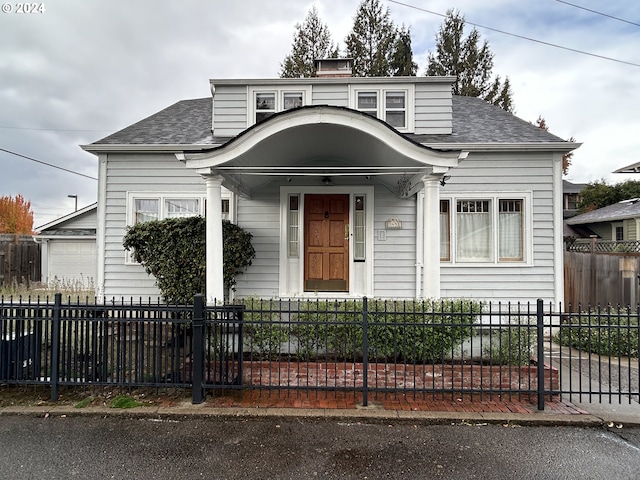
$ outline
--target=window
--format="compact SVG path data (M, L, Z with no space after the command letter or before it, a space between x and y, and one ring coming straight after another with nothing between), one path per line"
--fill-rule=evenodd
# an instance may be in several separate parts
M165 218L181 218L194 216L199 214L199 199L165 199Z
M405 88L369 88L357 89L356 86L351 86L350 94L352 108L376 117L383 120L391 126L401 131L410 131L413 127L412 111L409 111L413 104L413 89L408 86Z
M440 261L448 261L451 259L450 244L450 217L449 208L450 210L449 200L440 200Z
M249 98L252 98L252 113L248 117L253 119L255 124L262 121L277 113L282 111L301 107L308 103L310 96L310 87L302 89L281 89L277 88L269 89L250 89Z
M365 200L365 196L359 195L354 197L354 213L355 211L354 220L354 244L353 249L355 261L365 261L366 241L366 229Z
M142 223L159 219L159 204L158 199L135 199L134 206L134 223Z
M455 263L498 263L523 262L528 259L526 254L529 249L525 235L526 216L525 207L528 194L523 198L502 197L483 194L484 197L470 199L464 198L440 199L440 260ZM451 205L455 206L452 212Z
M618 241L624 241L624 227L622 226L615 226L615 240Z
M289 195L289 205L287 219L287 234L288 256L291 258L299 258L299 195Z

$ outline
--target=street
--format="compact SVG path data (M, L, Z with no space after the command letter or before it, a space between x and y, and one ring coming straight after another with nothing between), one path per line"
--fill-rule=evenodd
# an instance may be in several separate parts
M626 428L617 429L540 426L526 426L480 424L428 425L404 423L375 423L339 421L335 419L178 417L158 419L122 415L112 416L51 416L47 418L28 415L0 415L0 479L66 479L75 477L98 479L174 479L197 478L228 479L376 479L380 478L505 479L637 479L640 473L640 429Z

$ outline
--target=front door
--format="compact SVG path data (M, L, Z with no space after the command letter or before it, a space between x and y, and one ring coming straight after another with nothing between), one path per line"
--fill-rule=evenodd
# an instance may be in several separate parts
M347 292L349 288L349 194L309 194L305 195L304 230L304 291L332 292Z

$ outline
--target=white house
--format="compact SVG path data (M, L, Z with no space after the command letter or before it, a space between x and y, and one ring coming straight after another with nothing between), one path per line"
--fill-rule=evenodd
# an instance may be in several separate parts
M95 203L36 228L38 234L34 236L34 240L41 245L41 281L45 284L56 283L81 288L89 288L94 285L97 261L96 250L96 227L97 219Z
M207 216L207 300L212 302L223 297L221 219L225 215L251 233L257 254L252 266L238 278L236 295L281 298L313 296L402 298L461 297L498 301L543 299L556 302L563 299L561 155L577 147L480 99L451 95L452 77L351 78L348 60L321 61L318 78L210 80L212 98L183 100L139 122L83 148L99 157L99 172L96 286L105 296L158 295L153 280L123 251L122 240L126 226L145 220L198 214Z

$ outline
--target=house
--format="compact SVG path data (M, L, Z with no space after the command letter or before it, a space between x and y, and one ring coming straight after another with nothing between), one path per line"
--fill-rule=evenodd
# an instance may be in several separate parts
M56 283L81 288L88 288L94 285L97 261L96 246L97 204L95 203L36 228L38 234L33 237L36 242L41 244L41 280L43 284L49 284Z
M566 220L567 225L578 232L582 232L587 231L601 239L607 241L629 241L640 240L640 199L633 198L610 205L570 218ZM577 237L585 236L578 234Z
M581 201L580 192L588 185L583 183L579 184L570 182L566 180L563 180L563 218L569 218L578 214L578 205Z
M235 296L253 295L265 298L344 297L414 298L431 297L465 297L492 301L543 300L556 302L563 299L562 245L562 155L578 147L479 99L452 95L452 77L351 78L348 59L320 61L318 77L289 79L210 79L211 98L184 100L83 148L99 157L99 167L96 286L105 296L158 295L153 279L123 251L122 239L128 225L152 219L199 214L207 217L207 298L210 303L223 298L221 220L224 214L252 234L257 255L251 267L239 277Z

